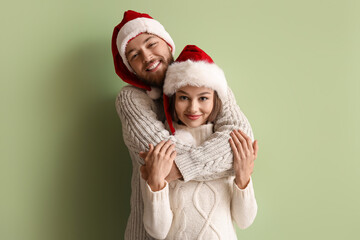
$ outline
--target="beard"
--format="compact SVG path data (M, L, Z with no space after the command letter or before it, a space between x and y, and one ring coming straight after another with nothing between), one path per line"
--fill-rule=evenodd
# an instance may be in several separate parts
M172 54L170 53L166 60L163 56L158 59L155 60L160 60L161 64L163 64L164 65L162 69L161 70L154 73L155 74L150 73L145 76L141 77L141 80L148 85L157 87L162 88L164 83L165 78L167 69L170 64L175 61L174 60Z

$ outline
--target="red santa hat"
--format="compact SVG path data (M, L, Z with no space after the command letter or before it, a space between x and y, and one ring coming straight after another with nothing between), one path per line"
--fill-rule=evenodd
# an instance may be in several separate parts
M227 82L223 71L214 62L209 55L195 45L187 45L180 54L176 61L169 66L167 71L163 88L164 95L170 96L174 94L179 88L190 85L190 86L207 87L216 91L220 99L224 102L227 95Z
M168 110L169 104L169 97L173 95L179 88L190 85L190 86L207 87L216 91L221 101L225 102L227 98L227 82L224 73L221 68L216 65L209 55L195 45L187 45L180 54L176 61L169 66L167 71L163 88L165 113L172 133L176 132L175 131L172 124L172 120Z
M150 91L151 87L139 79L138 79L133 70L130 66L126 58L125 52L127 44L134 38L142 33L148 33L153 34L163 39L169 46L173 55L174 55L175 51L175 45L172 39L169 34L161 24L150 16L148 14L140 13L130 10L129 10L124 13L124 16L121 22L114 29L112 37L112 51L115 68L115 71L120 78L124 81L134 86Z

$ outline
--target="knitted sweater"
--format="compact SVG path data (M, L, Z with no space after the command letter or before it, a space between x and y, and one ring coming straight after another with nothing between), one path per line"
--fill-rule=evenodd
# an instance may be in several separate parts
M156 239L166 239L170 240L179 239L233 240L237 239L232 220L234 220L240 228L244 229L251 225L257 213L257 205L251 180L245 189L239 189L234 181L234 177L230 176L210 181L191 181L185 182L178 180L172 182L159 191L153 192L148 184L140 177L141 187L144 204L144 225L147 232ZM176 137L185 141L191 140L197 146L212 134L212 123L195 128L182 128L180 134L175 134ZM180 131L175 126L177 133Z
M236 104L234 96L230 89L228 92L228 100L223 103L223 108L215 122L214 129L215 133L210 136L201 146L197 147L176 140L165 128L163 122L165 120L162 101L160 100L153 100L148 96L144 90L131 86L125 86L118 95L115 103L117 111L122 123L122 129L124 141L129 151L133 167L132 174L131 187L132 191L130 200L131 210L126 229L125 236L125 240L134 240L153 239L145 231L142 219L143 217L143 205L140 188L140 178L139 169L140 165L144 163L143 159L139 157L139 152L148 150L149 143L156 145L162 140L166 140L171 139L176 145L177 156L175 162L181 173L185 182L192 180L212 180L232 175L233 171L232 167L233 156L228 140L233 129L240 129L253 139L253 135L251 127L247 119Z

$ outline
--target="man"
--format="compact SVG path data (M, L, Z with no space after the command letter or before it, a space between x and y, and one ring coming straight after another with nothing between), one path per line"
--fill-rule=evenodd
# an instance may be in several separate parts
M138 153L148 150L149 143L156 145L163 140L171 140L176 146L177 156L172 170L167 179L169 181L180 178L185 181L194 180L209 180L232 175L232 161L233 157L229 143L230 133L233 129L240 129L253 139L253 134L249 122L240 110L230 89L228 91L228 99L223 104L223 109L216 121L214 127L215 132L204 144L197 148L177 141L165 128L163 122L165 120L161 92L167 68L172 61L175 48L174 42L161 24L146 14L142 14L132 11L126 11L121 23L115 27L112 38L112 50L116 72L121 79L133 86L127 86L122 89L116 99L116 108L122 123L124 141L128 148L133 163L131 205L131 212L125 234L125 239L137 240L152 239L146 232L143 225L143 206L139 180L140 176L139 168L145 162Z

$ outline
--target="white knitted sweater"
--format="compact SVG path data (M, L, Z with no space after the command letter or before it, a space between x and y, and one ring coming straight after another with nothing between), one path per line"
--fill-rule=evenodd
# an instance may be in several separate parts
M156 145L162 140L171 139L176 145L177 156L175 162L183 177L185 182L192 180L212 180L232 175L233 173L232 165L233 158L230 146L228 142L230 132L234 129L240 129L253 139L253 135L251 127L247 119L236 104L234 96L230 89L228 92L228 100L223 103L223 108L215 122L214 129L215 133L210 136L205 143L198 147L177 141L165 128L163 122L165 120L162 101L158 100L153 100L148 96L144 90L131 86L126 86L121 90L116 99L115 103L117 111L122 123L122 129L124 141L129 151L133 167L131 185L132 190L130 203L131 205L131 210L126 229L125 236L125 240L133 240L154 239L146 233L142 220L143 216L143 204L140 187L140 175L138 169L145 162L139 156L139 152L147 150L149 143Z
M249 183L245 189L239 189L234 181L234 177L226 177L210 181L192 181L184 182L179 180L166 184L165 188L157 192L153 192L147 183L140 177L143 200L144 200L144 225L147 232L153 237L157 239L180 240L192 239L217 240L237 240L236 233L233 226L232 220L234 220L240 228L244 229L251 225L256 216L257 208L252 181L251 178ZM181 131L175 126L177 132L176 137L190 143L193 142L196 146L205 141L212 133L213 127L212 123L195 128L182 127Z

